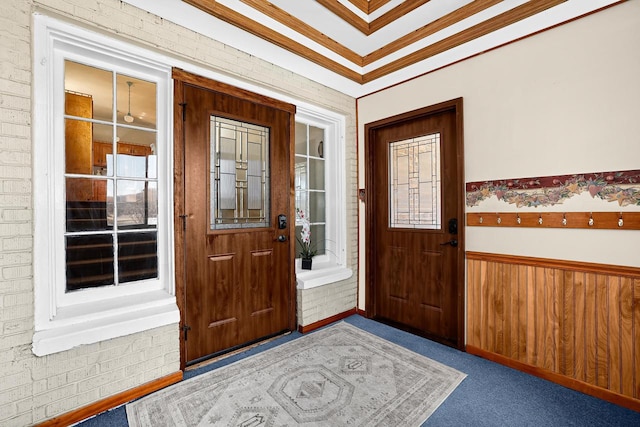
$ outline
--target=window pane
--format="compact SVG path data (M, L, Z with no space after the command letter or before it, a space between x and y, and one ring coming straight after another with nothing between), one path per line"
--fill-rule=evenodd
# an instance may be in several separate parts
M309 156L318 157L323 157L324 145L324 129L312 126L309 126Z
M147 183L144 181L122 180L118 180L116 185L117 189L117 197L116 201L117 215L117 224L119 229L131 227L143 226L147 224L147 190L146 192Z
M117 129L117 139L118 137L117 150L118 154L125 154L135 156L146 157L156 153L156 132L139 129L135 129L118 126ZM149 177L156 177L157 173L154 162L154 168L147 171Z
M116 158L117 177L140 178L146 178L147 166L146 157L124 154L118 154ZM117 148L120 149L120 144Z
M155 227L158 222L158 186L157 182L149 182L147 188L147 225Z
M325 201L325 192L309 192L309 219L311 223L318 222L325 222L326 218Z
M307 157L295 156L295 190L304 190L308 189L308 184Z
M326 243L325 229L325 225L321 224L317 224L315 225L311 225L310 229L311 231L311 243L313 248L317 251L316 255L321 255L325 253Z
M107 235L73 236L66 237L66 275L67 283L66 290L68 291L114 284L113 257L113 240L111 234Z
M309 158L309 189L318 190L324 190L325 188L324 164L324 160Z
M92 173L95 175L107 176L107 156L113 154L113 126L97 124L93 124L92 162L93 168Z
M106 180L101 179L97 180L85 178L66 178L66 229L68 232L83 231L96 231L108 229L106 218L106 205L104 200L97 199L104 196L103 191L106 185Z
M92 123L85 121L66 119L65 122L65 172L72 174L93 174L92 153Z
M264 227L269 225L269 128L223 118L211 116L210 165L209 171L210 179L210 230L219 229L253 227Z
M307 125L300 123L295 123L295 148L296 146L295 153L297 155L307 155Z
M389 198L390 226L398 228L416 228L437 229L441 228L441 187L440 164L440 133L391 143L389 147L389 169L390 173Z
M156 129L156 84L124 75L117 75L116 79L117 89L117 123L126 125L146 128L151 129Z
M139 280L154 278L158 277L157 264L157 232L146 232L142 233L118 233L118 271L119 283L129 282Z
M113 121L113 73L93 67L65 60L65 92L67 92L66 105L66 114L83 117L107 121ZM88 102L79 102L80 97L88 98ZM71 101L69 95L70 92L74 94Z

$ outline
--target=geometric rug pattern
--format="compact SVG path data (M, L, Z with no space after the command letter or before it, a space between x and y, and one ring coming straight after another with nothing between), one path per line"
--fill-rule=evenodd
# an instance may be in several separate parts
M128 404L126 410L129 425L133 427L160 426L217 426L274 427L299 425L320 426L419 426L429 417L466 376L461 372L385 340L344 322L333 325L220 368L178 383Z

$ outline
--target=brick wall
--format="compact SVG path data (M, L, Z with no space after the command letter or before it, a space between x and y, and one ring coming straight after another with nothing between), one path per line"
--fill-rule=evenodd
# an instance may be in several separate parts
M264 87L344 114L347 119L346 147L348 218L348 265L356 270L356 188L355 99L204 37L117 0L3 0L0 4L0 342L0 426L23 426L40 422L177 371L179 366L179 332L176 324L39 358L31 352L34 317L32 266L33 221L31 114L32 104L31 24L33 12L49 14L144 45L198 65L231 74ZM301 323L306 324L355 307L356 274L348 281L299 293Z

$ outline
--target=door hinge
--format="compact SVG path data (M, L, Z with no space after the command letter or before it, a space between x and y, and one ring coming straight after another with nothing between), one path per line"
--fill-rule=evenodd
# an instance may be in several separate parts
M179 215L180 219L181 217L183 221L183 231L186 231L186 220L188 216L189 215L184 214L183 215Z
M184 340L187 341L188 337L188 331L191 330L191 327L187 325L185 325L181 328L184 334Z
M179 104L182 108L182 118L183 122L186 121L186 109L187 103L179 103Z

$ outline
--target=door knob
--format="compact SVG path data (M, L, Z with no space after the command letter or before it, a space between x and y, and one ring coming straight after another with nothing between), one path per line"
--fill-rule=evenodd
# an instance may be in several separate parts
M280 242L286 242L287 240L287 236L285 235L279 235L277 239L279 243Z
M452 239L452 240L439 244L442 246L449 245L453 247L457 247L458 245L458 241L456 239Z

